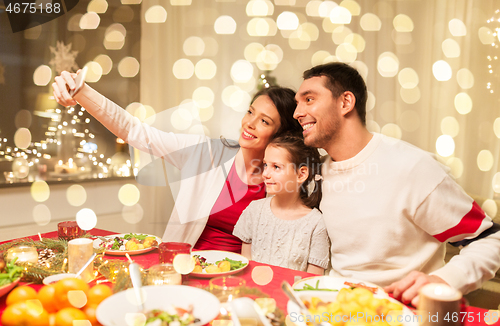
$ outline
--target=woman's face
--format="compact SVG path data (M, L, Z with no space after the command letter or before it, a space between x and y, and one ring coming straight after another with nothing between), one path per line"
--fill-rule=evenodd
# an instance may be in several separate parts
M259 96L252 104L242 120L242 129L239 140L239 143L242 148L260 150L264 151L271 139L279 129L281 125L279 113L271 99L266 95Z

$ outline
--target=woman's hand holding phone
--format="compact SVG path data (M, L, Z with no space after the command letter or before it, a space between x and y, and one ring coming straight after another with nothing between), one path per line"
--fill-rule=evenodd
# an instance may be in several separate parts
M60 75L55 77L55 82L52 84L54 97L58 103L64 106L72 106L77 104L76 100L70 95L70 90L72 94L76 94L75 90L77 91L81 89L84 85L84 81L82 81L77 90L77 84L76 80L82 70L78 70L77 73L71 73L64 70Z

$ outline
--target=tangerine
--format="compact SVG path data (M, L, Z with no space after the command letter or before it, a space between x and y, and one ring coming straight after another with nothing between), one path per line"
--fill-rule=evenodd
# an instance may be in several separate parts
M21 286L16 288L11 292L9 294L6 299L6 302L7 306L11 305L15 303L37 298L37 292L32 287L28 286L24 285L26 286Z
M93 326L101 326L101 325L98 321L96 316L97 304L89 304L91 305L87 305L83 310L87 317L87 318Z
M72 307L67 307L60 310L56 313L55 320L55 326L73 326L73 321L80 320L88 320L85 313L79 309Z
M100 284L92 287L89 291L87 297L87 305L96 304L96 305L100 304L103 300L112 295L113 293L110 287L106 285L102 284Z
M72 306L68 298L68 291L76 291L80 290L87 294L89 290L88 284L84 281L80 279L76 278L66 278L58 281L55 285L55 303L57 308L60 309L68 307L72 307Z
M39 290L38 295L38 299L42 304L45 310L49 313L53 313L57 311L56 301L55 300L55 284L51 284L49 285L44 286Z
M4 311L1 317L1 321L2 325L7 326L22 326L26 325L26 318L27 306L25 302L18 302L8 306Z
M46 310L42 308L41 303L39 303L41 307L35 307L37 306L30 307L29 303L28 305L27 303L26 319L26 325L33 326L50 326L50 323L49 314Z

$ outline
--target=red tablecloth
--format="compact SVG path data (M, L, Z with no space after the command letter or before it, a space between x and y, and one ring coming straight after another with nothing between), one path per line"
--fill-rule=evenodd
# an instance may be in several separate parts
M268 265L250 261L249 266L236 276L244 278L248 287L257 287L263 292L275 299L278 307L285 312L288 299L281 290L281 283L285 280L293 285L296 275L302 278L314 276L314 274ZM484 321L484 317L488 310L481 308L469 306L466 309L467 314L463 325L468 326L483 326L487 325ZM255 268L261 266L271 268L273 276L271 282L262 286L255 283L252 278L252 273ZM158 251L156 249L148 253L132 256L132 259L143 267L148 268L159 263L158 258ZM197 286L208 286L209 279L205 279L189 277L187 281L188 285ZM117 233L99 229L95 229L90 232L93 235L105 236L104 235L116 234ZM45 238L57 237L57 232L49 232L41 235ZM0 314L5 308L5 301L6 295L0 299ZM126 260L126 257L120 256L107 256L112 259L121 259ZM29 285L38 290L43 285L33 284ZM38 239L38 235L28 237L32 239ZM492 325L500 326L500 321Z

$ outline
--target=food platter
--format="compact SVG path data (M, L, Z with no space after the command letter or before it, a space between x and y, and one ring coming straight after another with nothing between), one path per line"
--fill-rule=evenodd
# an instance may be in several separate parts
M105 254L112 255L120 256L124 256L127 254L132 255L136 255L146 253L151 251L158 247L158 245L162 242L161 238L151 235L147 234L147 236L153 237L157 240L157 245L148 248L133 250L121 250L105 249ZM109 241L113 241L116 237L123 238L126 234L115 234L107 236L98 238L93 241L93 248L98 250L103 248L104 238L109 239Z
M200 320L198 324L203 325L207 324L215 318L220 313L220 302L214 295L204 290L194 287L178 285L163 285L159 286L146 286L142 287L144 302L144 307L146 311L157 309L165 310L172 306L187 309L192 305L193 311L193 315ZM135 318L143 315L138 307L133 289L129 289L113 295L104 300L98 307L96 311L97 320L104 326L121 325L132 325Z
M0 297L1 297L10 292L19 282L21 278L20 277L10 283L0 287Z
M312 302L313 298L318 299L326 303L335 302L341 289L348 289L352 288L349 284L361 284L374 290L373 298L381 299L385 299L397 304L402 305L402 312L400 309L400 314L403 326L419 326L418 318L422 316L417 316L408 308L398 301L392 298L380 287L372 283L349 278L326 276L318 276L309 278L303 279L293 284L292 288L295 290L295 294L302 300ZM301 315L300 308L290 300L287 305L287 310L292 319L293 324L300 326L307 326L304 318L292 317ZM304 290L306 284L306 288L315 287L317 290ZM321 316L315 315L319 318L325 318L323 313Z
M248 266L249 260L245 257L239 254L231 252L214 250L202 250L200 251L193 251L191 255L198 255L205 258L207 263L213 264L218 261L224 260L226 258L236 261L240 261L246 265L240 268L232 270L226 272L214 273L206 273L206 271L200 272L193 272L189 274L189 275L201 278L209 278L221 276L225 276L235 274L240 272Z

